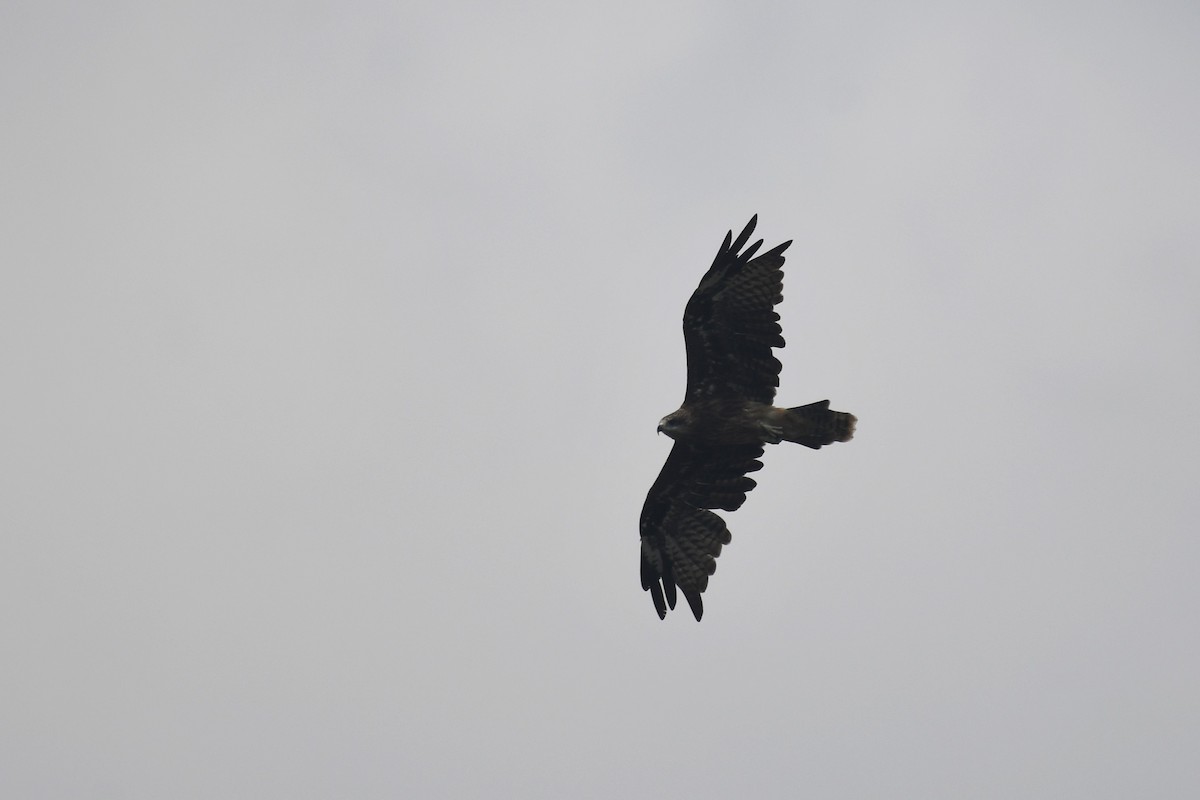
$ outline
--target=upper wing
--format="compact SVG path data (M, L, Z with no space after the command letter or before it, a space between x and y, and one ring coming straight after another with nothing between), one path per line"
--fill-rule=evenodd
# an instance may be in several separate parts
M757 484L745 474L762 468L763 446L745 445L732 447L700 448L677 441L657 479L649 491L641 515L641 578L643 589L650 591L659 618L664 618L668 607L674 609L677 600L676 586L682 591L696 619L700 621L703 611L701 595L716 567L715 560L724 544L730 543L730 535L724 521L709 509L735 510L746 500L746 494Z
M780 362L772 355L771 348L784 346L778 314L772 309L782 298L782 277L783 253L792 242L786 242L751 260L762 244L761 239L742 252L756 225L756 214L735 241L728 232L712 265L687 303L683 323L688 365L686 403L704 396L729 394L765 403L771 403L779 382Z

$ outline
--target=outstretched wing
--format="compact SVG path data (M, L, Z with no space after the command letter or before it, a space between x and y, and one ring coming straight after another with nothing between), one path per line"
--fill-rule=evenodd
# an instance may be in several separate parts
M677 441L657 479L648 493L641 515L641 579L643 589L650 591L657 613L664 619L668 608L674 609L677 601L676 586L683 593L696 619L700 620L704 610L701 595L716 567L715 561L723 545L730 542L730 534L724 521L710 509L735 510L746 500L746 494L757 484L745 474L762 468L763 446L745 445L729 447L703 448Z
M735 241L728 232L712 265L687 303L683 323L688 365L686 404L705 397L738 397L765 403L772 403L779 382L780 362L772 355L771 348L784 346L779 318L773 307L782 300L783 253L790 244L790 240L753 259L762 244L760 239L742 252L756 225L756 214Z

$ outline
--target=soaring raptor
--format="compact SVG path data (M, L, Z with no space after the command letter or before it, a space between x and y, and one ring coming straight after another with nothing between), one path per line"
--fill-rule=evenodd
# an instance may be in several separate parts
M857 419L852 414L830 410L828 400L791 408L773 406L781 365L771 351L785 346L775 307L782 299L782 265L790 240L755 258L762 239L742 250L756 227L756 214L735 241L730 230L713 262L685 307L683 326L687 355L687 387L682 407L660 420L658 430L676 441L647 497L640 516L642 588L649 591L660 619L676 606L678 586L698 621L703 615L702 596L722 547L731 537L724 521L710 509L737 510L756 483L746 474L761 469L764 445L790 441L812 448L852 439Z

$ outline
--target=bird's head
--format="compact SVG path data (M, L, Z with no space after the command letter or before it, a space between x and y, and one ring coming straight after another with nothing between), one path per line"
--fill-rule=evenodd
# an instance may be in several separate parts
M682 435L686 433L686 416L682 410L680 410L668 415L661 419L657 428L657 433L664 433L673 439L677 439Z

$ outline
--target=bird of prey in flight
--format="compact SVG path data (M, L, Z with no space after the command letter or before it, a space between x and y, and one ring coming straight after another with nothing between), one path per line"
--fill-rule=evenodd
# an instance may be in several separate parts
M790 441L815 449L852 438L857 420L852 414L830 410L828 399L789 409L773 406L781 365L771 351L785 346L776 306L782 299L783 255L790 240L754 258L762 243L760 239L743 251L758 222L755 215L735 241L730 230L684 310L683 328L687 357L687 388L682 406L659 421L658 430L674 440L673 448L647 496L640 518L642 588L649 591L660 619L676 605L678 587L698 621L703 615L702 597L722 546L730 542L729 529L713 509L735 511L757 483L746 474L761 469L764 445Z

